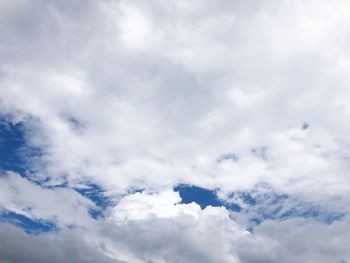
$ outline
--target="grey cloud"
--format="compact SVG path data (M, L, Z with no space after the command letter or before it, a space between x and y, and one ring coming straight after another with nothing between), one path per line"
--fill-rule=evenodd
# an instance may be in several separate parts
M334 262L339 262L350 259L350 254L348 248L350 241L347 231L348 220L337 222L331 225L326 226L316 222L309 221L302 219L293 219L280 222L267 221L256 228L255 234L248 237L243 238L237 242L236 252L238 252L240 260L247 263L278 262L284 262L288 263L297 262L306 262L310 263L317 262L323 263Z
M79 236L79 234L72 231L67 231L56 234L51 234L36 236L32 236L28 235L21 230L10 225L3 223L0 226L0 261L3 262L15 263L20 262L36 263L43 262L61 263L66 262L77 262L82 263L84 262L123 263L127 262L112 259L108 257L101 251L101 247L95 246L83 241Z

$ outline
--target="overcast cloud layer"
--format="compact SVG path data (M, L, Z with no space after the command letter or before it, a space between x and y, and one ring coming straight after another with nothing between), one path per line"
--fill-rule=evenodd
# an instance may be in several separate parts
M17 214L38 222L54 222L56 229L45 233L27 233L17 224L0 221L0 262L175 262L235 262L240 263L275 262L350 262L350 173L350 2L346 0L280 0L188 1L88 0L54 1L0 0L0 114L9 123L22 125L27 147L39 149L40 154L34 156L22 149L26 164L25 172L1 168L0 187L0 212ZM183 203L174 187L180 184L194 185L215 191L224 206L208 206L202 210L198 203ZM109 203L102 207L81 192L92 185L98 186ZM249 193L257 200L254 208L232 193ZM239 204L242 210L237 212L229 208L232 203ZM252 227L252 218L261 220ZM98 211L98 217L92 216L91 211Z

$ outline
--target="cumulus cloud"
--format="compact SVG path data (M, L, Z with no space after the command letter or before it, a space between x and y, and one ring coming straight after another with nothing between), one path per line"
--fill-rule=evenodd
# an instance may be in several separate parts
M168 191L156 194L139 193L126 197L120 203L114 210L114 217L101 228L106 237L106 246L111 251L124 251L128 252L125 260L133 262L239 262L236 252L231 250L236 238L249 234L248 232L241 228L231 219L227 210L222 207L213 207L209 206L202 211L196 203L188 204L179 204L179 198L178 193ZM129 258L131 254L135 258Z
M111 215L104 220L88 220L82 216L87 212L82 210L82 205L75 205L81 209L73 212L69 209L64 210L65 214L57 216L56 220L58 224L67 222L67 218L74 219L79 215L81 222L75 221L74 228L66 227L57 232L48 233L37 236L29 236L20 230L6 224L1 225L0 231L5 238L6 234L11 237L2 243L0 259L12 262L20 262L25 259L30 262L46 262L51 256L55 262L64 262L73 258L78 262L91 262L95 260L103 262L229 262L239 262L236 252L232 250L234 241L240 237L249 234L230 219L229 213L224 207L208 207L202 211L197 204L179 204L180 200L178 193L170 191L165 191L161 193L136 193L122 198L119 205L114 208ZM49 212L56 214L48 207L33 207L30 212L45 219L39 212ZM47 197L40 194L40 190L35 194L42 200ZM25 205L31 204L31 200L25 199L21 202ZM7 208L19 213L19 209ZM17 245L14 241L18 239L22 240ZM21 193L17 193L24 198L28 197ZM43 204L51 201L44 199ZM73 204L71 199L69 205Z
M10 173L0 179L0 207L34 219L54 219L62 226L74 224L80 229L89 226L89 234L104 244L101 253L113 258L136 262L260 262L255 256L266 247L266 262L273 262L284 256L286 262L293 262L293 252L310 261L332 259L339 248L339 260L349 260L349 256L337 242L338 232L348 233L343 219L329 227L319 222L315 228L309 220L262 223L253 235L245 233L247 218L232 217L226 209L209 207L203 210L195 204L181 204L181 198L170 189L182 182L216 190L223 200L230 201L230 193L248 191L265 182L278 192L345 214L349 211L349 122L350 107L349 70L349 20L350 6L348 1L240 1L135 1L53 1L0 0L0 114L9 116L12 122L23 122L29 144L41 149L40 157L29 161L28 172L21 175ZM96 205L72 188L91 183L98 184L117 205L106 209L103 220L92 220L88 211ZM329 236L334 238L328 252L324 252L324 245L310 239L315 246L306 248L288 247L292 238L303 239L305 235L277 239L271 234L284 232L283 227L292 233L298 229L318 238ZM2 231L10 231L14 237L27 235L7 226ZM338 242L348 244L347 236L341 235ZM26 242L47 237L25 237ZM129 189L146 189L141 193L131 193ZM55 236L50 242L59 242Z

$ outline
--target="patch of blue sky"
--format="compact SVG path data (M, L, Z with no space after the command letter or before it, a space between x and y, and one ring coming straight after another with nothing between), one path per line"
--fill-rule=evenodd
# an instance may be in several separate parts
M35 220L27 217L23 215L19 214L10 211L6 211L0 214L0 222L5 223L9 223L14 225L23 229L26 233L34 235L42 234L43 233L54 232L58 231L58 227L57 226L53 221L43 220Z
M266 220L285 220L297 217L311 219L327 224L332 224L335 220L340 220L346 214L339 212L329 211L321 206L316 204L301 201L286 194L281 194L277 193L272 190L260 192L255 190L250 192L242 192L230 193L228 201L224 201L217 196L217 190L211 190L192 185L181 184L173 189L177 191L182 199L182 203L186 204L194 202L198 204L203 209L209 206L223 206L232 212L245 213L249 218L249 228L260 224Z
M92 208L89 212L91 216L95 219L103 218L104 217L103 213L105 210L107 208L114 205L114 204L111 198L105 195L105 191L102 187L98 185L93 183L89 183L84 186L85 187L79 188L74 188L74 190L81 194L83 196L89 199L95 203L96 204L96 208Z
M0 119L0 168L3 170L10 170L20 172L22 174L25 168L25 163L21 157L21 150L25 144L24 131L23 124L21 123L14 124L10 122L5 121L4 119Z
M5 116L0 115L0 171L13 171L18 173L24 176L30 172L30 168L29 163L32 159L41 155L41 150L37 147L28 144L26 138L26 128L24 122L12 122L10 118Z
M234 203L226 203L220 199L218 197L215 190L211 190L192 185L188 185L182 184L175 187L174 191L178 191L182 201L180 202L186 204L194 202L198 204L201 208L202 209L206 208L208 206L218 207L221 206L227 207L228 209L236 211L240 211L240 206Z

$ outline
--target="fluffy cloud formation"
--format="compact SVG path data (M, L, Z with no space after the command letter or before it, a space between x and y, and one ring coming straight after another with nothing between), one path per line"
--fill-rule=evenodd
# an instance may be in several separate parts
M106 223L103 233L109 236L105 244L112 251L129 251L128 255L133 255L133 258L128 257L124 259L131 262L239 262L236 252L232 249L235 241L239 237L250 234L241 228L231 219L227 210L222 207L208 207L202 211L196 203L188 204L179 204L180 199L177 193L170 191L166 191L158 194L137 193L126 197L116 206L113 212L114 216L113 222Z
M21 175L5 172L0 179L0 208L37 220L54 220L63 232L34 237L4 225L1 230L14 237L26 236L18 247L28 243L28 254L48 238L52 244L58 243L62 252L70 248L58 240L74 237L74 254L84 254L88 247L99 247L89 258L101 257L100 261L112 259L130 262L276 262L283 257L284 262L346 262L350 258L342 244L349 244L347 227L350 195L349 166L350 139L348 118L350 114L349 63L349 25L350 4L346 1L224 1L143 1L80 1L48 1L0 0L0 113L7 116L13 123L22 122L25 128L27 143L40 149L40 157L26 159L29 169ZM222 201L231 202L233 192L251 191L262 183L303 202L320 204L325 210L339 211L345 216L331 225L306 219L265 221L250 234L245 231L251 215L231 213L223 207L208 207L202 211L197 204L182 204L179 195L170 189L180 183L191 184L217 190ZM102 219L93 219L89 213L97 204L75 190L90 184L99 185L115 205L104 210ZM4 260L21 261L14 257L16 246L8 241ZM330 244L318 240L329 236ZM258 206L252 213L269 208ZM307 239L313 245L303 247ZM48 248L48 255L58 253ZM57 263L67 259L57 257ZM136 188L146 191L133 193Z
M42 166L37 172L59 180L64 176L70 180L89 177L121 191L131 187L170 186L179 181L200 184L209 187L248 188L260 181L266 181L284 189L304 192L304 188L315 183L314 173L318 178L314 191L327 187L329 193L349 190L344 185L348 139L346 133L348 126L344 120L349 116L348 99L346 31L344 27L348 6L345 1L334 4L317 4L311 0L301 4L286 1L278 4L267 1L260 3L230 3L221 0L216 4L180 1L165 4L157 0L149 3L116 1L86 2L82 9L78 1L62 4L52 1L29 4L23 1L5 1L2 15L3 53L5 57L1 65L1 96L3 109L20 119L29 116L40 119L41 127L31 139L45 149L45 170ZM216 163L217 157L228 152L234 152L240 157L238 163ZM252 149L267 149L263 159L251 153ZM308 129L302 131L302 124L308 122ZM44 15L34 15L40 10L45 10Z
M236 252L232 248L236 239L250 234L242 229L230 218L229 213L224 207L208 207L202 211L197 204L179 204L181 199L178 194L172 191L166 191L159 193L135 193L122 198L119 203L104 220L94 220L86 218L87 210L83 210L83 204L74 204L74 197L66 202L64 192L71 192L66 189L60 189L55 191L38 189L33 198L41 201L41 207L35 207L35 201L25 194L37 186L12 174L6 181L22 201L18 201L9 193L5 191L1 193L13 199L13 204L20 203L29 209L6 207L6 209L19 213L28 211L30 217L45 219L44 213L50 213L55 216L55 220L61 228L56 232L42 234L36 237L28 236L20 231L4 223L0 229L1 236L11 236L8 240L3 240L2 247L1 260L36 262L46 262L51 255L56 262L63 262L72 258L79 262L91 262L95 260L103 262L172 262L239 262ZM15 180L24 181L22 187L12 186ZM88 203L88 200L81 196L77 198L82 203ZM22 239L18 245L13 241L17 239ZM77 220L73 222L67 222L67 218ZM18 249L23 251L19 253L14 253ZM7 202L0 200L1 205ZM37 254L38 249L44 251ZM75 211L71 208L81 208Z

